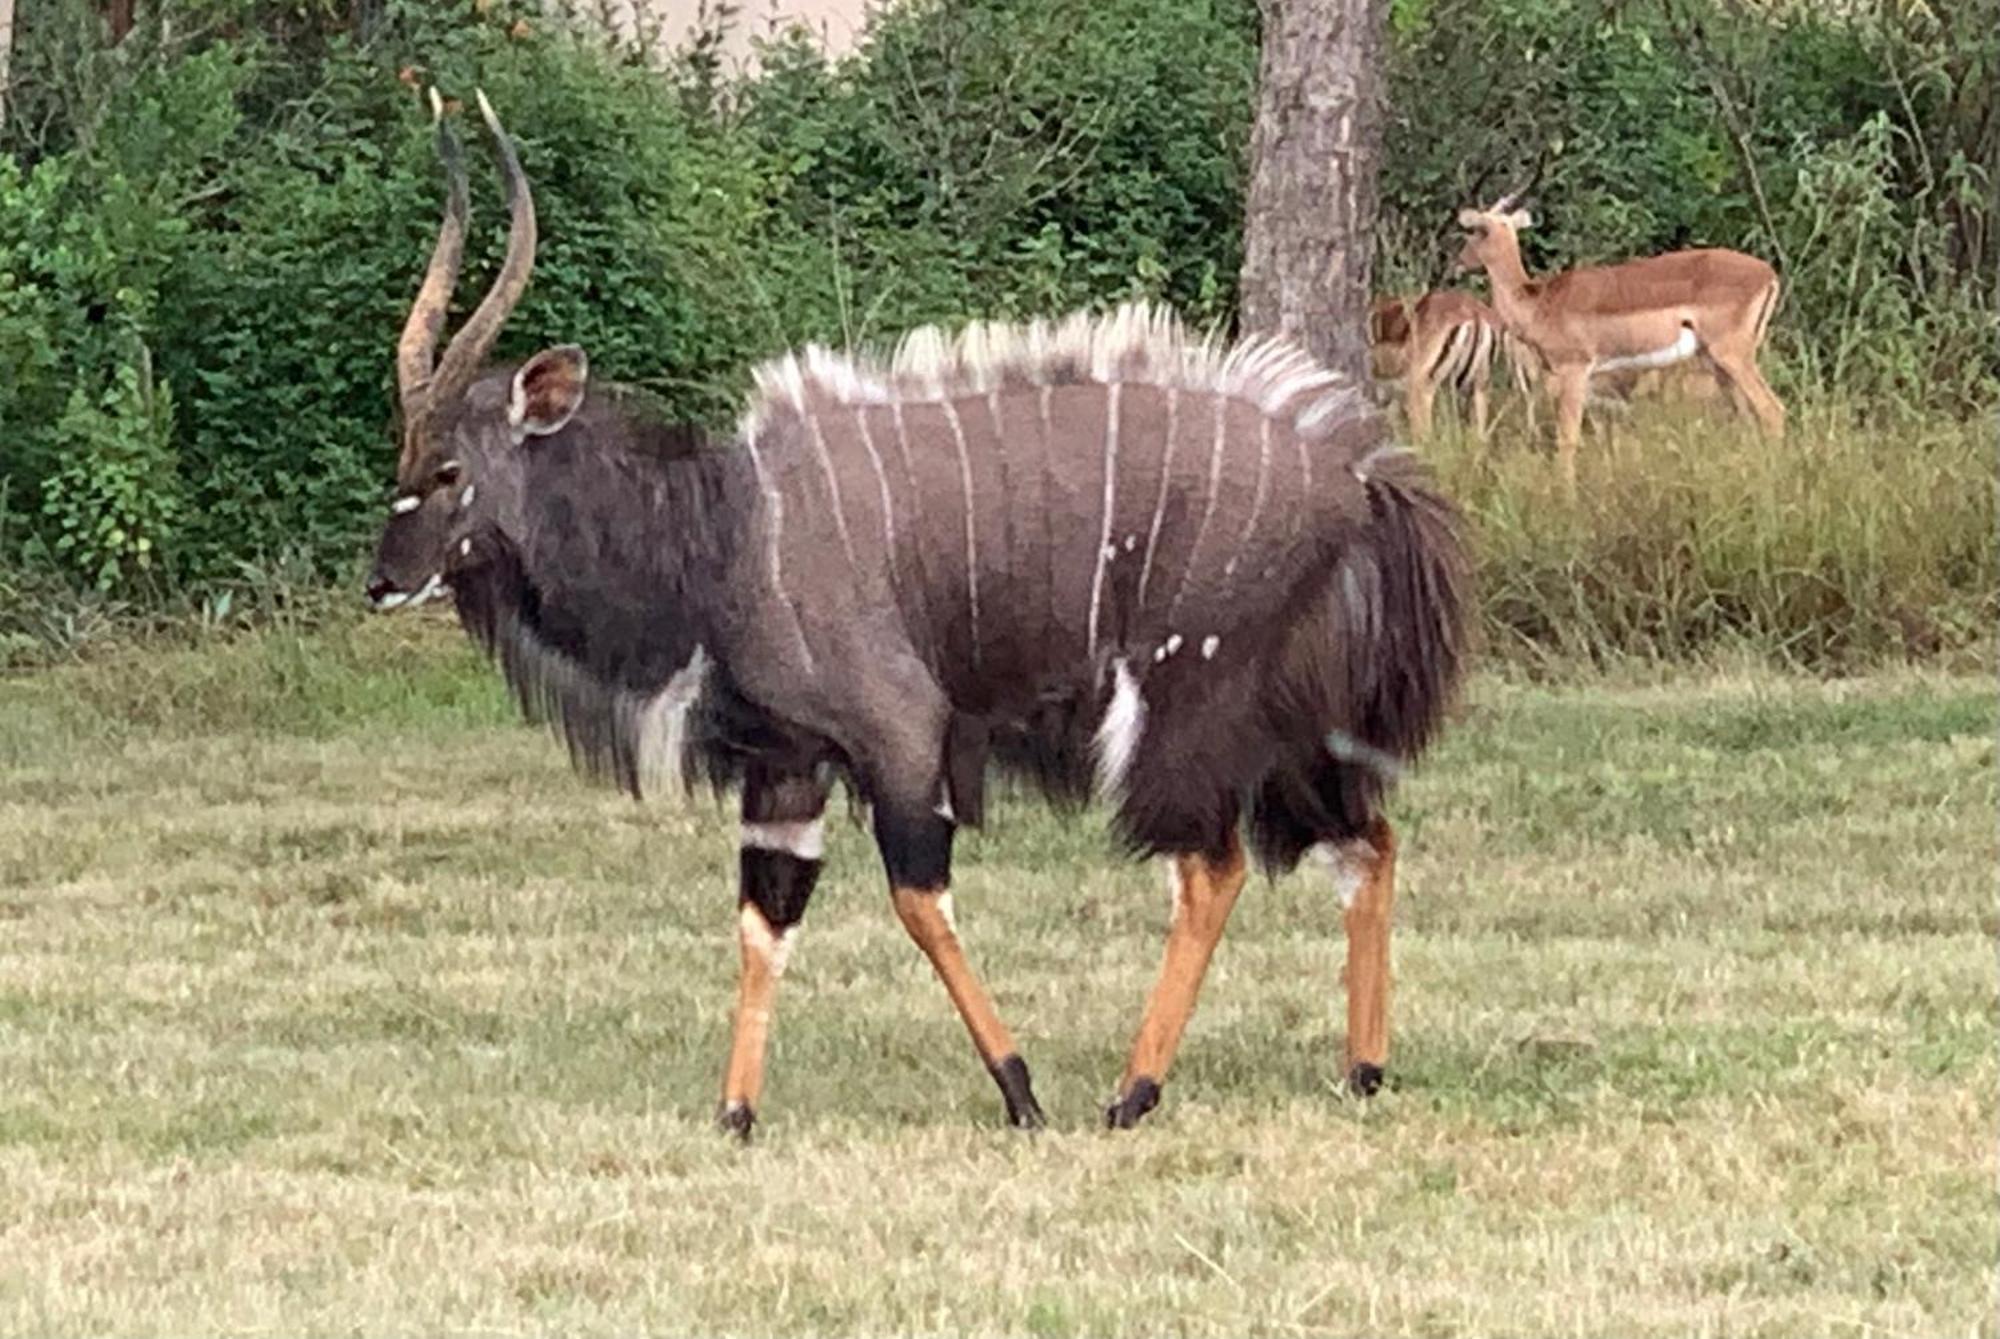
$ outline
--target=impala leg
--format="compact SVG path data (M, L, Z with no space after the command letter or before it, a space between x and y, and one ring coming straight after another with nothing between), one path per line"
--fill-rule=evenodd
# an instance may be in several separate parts
M1434 388L1426 375L1427 369L1413 364L1406 374L1405 397L1409 431L1413 440L1423 440L1429 437L1432 429Z
M976 1049L1000 1089L1010 1124L1017 1128L1040 1128L1045 1120L1032 1091L1030 1075L1013 1038L965 956L956 932L949 889L950 821L929 813L913 819L878 805L875 826L890 877L892 904L907 933L925 954L968 1029Z
M1576 454L1580 440L1583 416L1588 390L1588 366L1559 368L1552 377L1552 387L1557 403L1557 450L1564 478L1568 485L1573 488L1576 480Z
M1240 840L1232 828L1225 851L1218 857L1198 853L1173 856L1174 899L1172 917L1162 964L1114 1100L1105 1111L1108 1126L1129 1129L1157 1104L1161 1087L1194 1008L1205 973L1234 904L1247 879L1247 864Z
M1345 904L1344 918L1347 941L1345 980L1347 1006L1346 1080L1351 1091L1363 1096L1373 1095L1383 1083L1389 1044L1390 949L1396 843L1393 831L1385 820L1377 819L1364 836L1342 844L1332 850L1336 881Z
M1497 335L1491 327L1482 323L1473 327L1474 344L1469 369L1474 425L1476 440L1483 445L1488 439L1491 420L1489 392L1492 374L1492 365Z
M1708 350L1712 362L1747 404L1763 431L1771 438L1781 440L1785 434L1786 410L1762 377L1753 353L1731 347L1712 347Z
M747 1141L764 1081L765 1056L778 982L784 971L793 936L815 886L821 865L823 812L828 790L811 777L751 774L744 784L739 869L739 985L718 1124Z

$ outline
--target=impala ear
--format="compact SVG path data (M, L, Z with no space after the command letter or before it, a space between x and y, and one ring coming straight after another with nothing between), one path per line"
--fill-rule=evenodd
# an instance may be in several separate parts
M1484 227L1484 215L1477 209L1465 208L1458 211L1457 220L1460 227L1469 231L1478 231Z
M588 359L582 347L564 344L541 351L515 373L508 405L508 421L518 439L549 435L561 430L583 404L588 375Z
M1519 231L1529 229L1533 224L1533 218L1530 212L1524 209L1516 209L1507 216L1506 220L1514 230Z

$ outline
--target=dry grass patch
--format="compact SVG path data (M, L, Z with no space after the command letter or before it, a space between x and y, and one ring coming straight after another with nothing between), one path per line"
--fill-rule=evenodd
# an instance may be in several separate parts
M538 1331L760 1333L1988 1334L1994 1253L1993 712L1987 683L1915 674L1827 684L1749 674L1562 689L1483 679L1447 745L1398 798L1407 837L1393 1090L1365 1105L1338 1094L1337 923L1327 890L1303 876L1253 888L1239 909L1161 1111L1132 1136L1096 1128L1155 963L1166 908L1156 873L1113 861L1096 824L1063 825L1022 801L961 848L960 923L1033 1065L1055 1128L1034 1139L1010 1135L947 1001L889 914L865 835L836 823L829 875L783 989L760 1143L738 1150L709 1128L733 984L731 822L705 801L643 809L577 783L549 742L509 724L497 689L437 630L417 623L13 681L0 692L0 1331L50 1333Z

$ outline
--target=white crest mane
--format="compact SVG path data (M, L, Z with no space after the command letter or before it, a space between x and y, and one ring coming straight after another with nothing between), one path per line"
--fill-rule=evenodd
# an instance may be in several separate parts
M1297 431L1308 434L1330 423L1336 410L1362 401L1354 387L1283 336L1253 337L1225 347L1214 335L1193 339L1171 308L1137 301L1103 314L1078 311L1054 323L973 322L950 334L934 325L907 333L886 361L864 353L838 352L816 343L756 367L750 404L739 424L739 435L751 441L775 421L807 415L814 407L927 402L984 394L1006 386L1120 382L1211 392L1255 402L1268 417L1289 414Z

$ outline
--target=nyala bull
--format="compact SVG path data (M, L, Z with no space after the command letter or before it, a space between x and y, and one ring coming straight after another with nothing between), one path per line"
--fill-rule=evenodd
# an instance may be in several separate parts
M397 354L404 429L396 488L368 592L378 608L406 607L448 591L467 630L495 657L527 712L556 726L578 766L638 793L668 777L706 780L741 792L740 987L719 1119L746 1136L754 1121L776 986L819 874L828 790L844 780L867 805L898 918L935 968L1018 1127L1042 1123L1025 1061L960 947L948 892L954 829L981 821L988 761L1015 768L1063 800L1100 796L1132 851L1166 858L1175 890L1164 961L1106 1120L1126 1128L1154 1107L1251 858L1284 872L1313 852L1329 866L1348 932L1346 1081L1365 1094L1383 1081L1395 838L1380 809L1387 784L1438 728L1462 664L1461 553L1453 514L1355 390L1283 342L1197 343L1167 313L1141 306L1044 325L972 325L953 336L920 330L880 362L812 348L759 368L747 410L728 441L674 426L641 394L590 381L583 349L552 347L516 365L482 365L533 264L532 196L509 141L481 99L508 180L513 230L495 285L441 357L432 358L462 248L466 196L454 144L440 120L451 204Z

